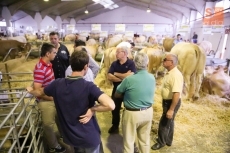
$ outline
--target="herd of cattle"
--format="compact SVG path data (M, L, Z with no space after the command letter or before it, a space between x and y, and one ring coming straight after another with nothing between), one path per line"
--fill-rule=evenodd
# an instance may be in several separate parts
M129 53L129 58L134 58L135 52L143 52L147 54L149 58L148 72L153 73L158 77L158 73L162 65L162 60L164 59L165 53L170 52L178 56L178 67L184 76L185 84L184 83L185 88L186 98L189 99L195 99L199 98L199 94L200 88L210 94L214 94L228 99L230 92L230 80L229 76L225 73L223 68L219 66L217 68L213 66L206 68L206 60L207 56L212 48L212 44L207 41L202 41L199 45L191 43L185 42L181 42L174 45L174 39L170 38L165 38L160 44L158 38L154 36L149 37L148 42L145 36L141 36L136 38L132 38L124 37L121 35L113 35L115 36L110 36L101 43L99 43L99 36L92 36L87 42L85 37L78 38L86 42L86 49L91 55L94 59L99 54L104 54L104 67L107 71L112 62L116 60L116 46L125 41L131 41L139 45L131 49ZM16 57L20 51L26 53L37 45L42 43L48 41L48 35L42 40L37 40L36 35L25 35L25 37L23 36L4 38L0 38L0 56L5 56L11 48L12 50L9 55L11 59ZM64 41L61 42L66 45L70 52L70 54L73 52L74 48L73 49L75 37L74 33L65 36ZM205 71L209 71L205 73Z

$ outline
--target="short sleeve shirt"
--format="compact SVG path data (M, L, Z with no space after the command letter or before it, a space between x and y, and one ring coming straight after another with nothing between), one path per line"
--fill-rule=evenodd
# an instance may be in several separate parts
M58 49L57 55L56 55L54 60L52 61L51 61L54 73L55 79L60 78L65 78L65 72L67 68L69 65L69 59L70 55L68 50L67 47L62 44L60 44L60 47Z
M101 141L100 138L100 130L97 121L94 115L87 124L83 124L79 122L79 116L86 114L88 108L93 107L101 94L103 93L94 83L86 81L83 78L69 77L67 78L61 78L54 80L51 84L44 88L44 93L49 96L53 97L57 112L59 121L60 121L60 126L63 133L63 138L64 142L72 146L79 147L87 148L91 147L95 147L99 145Z
M174 67L173 69L166 73L166 74L163 79L162 90L161 94L163 99L172 99L173 93L176 92L182 93L184 80L183 77L182 73L179 71L177 67ZM180 96L181 98L181 95Z
M135 65L133 61L129 59L126 60L128 61L124 62L126 63L120 64L119 60L115 61L112 63L108 72L109 73L114 74L116 72L121 73L125 73L129 71L130 69L130 71L135 73L136 71ZM113 84L116 88L121 82L113 82Z

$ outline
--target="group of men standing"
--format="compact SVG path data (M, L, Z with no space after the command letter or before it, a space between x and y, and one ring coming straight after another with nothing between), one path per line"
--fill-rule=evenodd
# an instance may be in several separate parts
M117 60L112 63L107 76L109 80L113 82L112 98L103 93L92 81L92 77L88 81L85 77L86 75L95 77L91 70L99 68L90 55L87 54L87 50L83 47L75 46L75 50L70 57L68 50L63 44L59 43L59 35L55 32L50 32L50 44L44 43L41 49L41 56L40 61L36 64L34 72L34 87L26 87L29 92L37 97L38 106L41 111L44 131L49 148L49 152L56 152L61 153L67 150L58 143L54 128L57 125L59 131L65 143L74 147L75 153L99 153L101 145L100 134L100 130L96 120L95 111L112 111L112 127L107 131L111 134L119 132L120 112L122 102L124 102L124 107L123 116L121 121L124 146L124 153L133 153L135 141L138 143L139 153L150 153L150 133L152 123L153 113L152 105L156 86L156 82L154 76L147 72L147 68L149 59L147 55L143 53L139 53L135 56L134 60L128 59L128 51L130 48L126 46L121 46L117 47L116 56ZM172 146L174 127L174 118L180 106L180 101L183 84L183 76L176 67L178 60L176 56L172 54L167 54L163 61L163 65L168 71L163 81L162 88L162 101L163 111L159 126L157 142L151 148L154 150L162 148L166 145Z

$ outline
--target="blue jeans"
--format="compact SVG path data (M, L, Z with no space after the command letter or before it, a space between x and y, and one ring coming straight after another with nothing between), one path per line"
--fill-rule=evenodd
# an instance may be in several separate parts
M97 147L87 148L78 148L74 147L75 153L100 153L100 143Z

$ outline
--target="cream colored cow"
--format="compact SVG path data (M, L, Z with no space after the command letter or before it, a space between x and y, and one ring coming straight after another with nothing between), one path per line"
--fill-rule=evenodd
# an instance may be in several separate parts
M153 70L155 70L155 75L156 79L158 76L158 72L160 67L161 67L163 58L164 58L164 52L160 49L156 47L154 48L145 48L140 51L140 52L145 53L148 55L149 60L148 67L148 71L149 73L153 73Z
M185 84L185 88L186 98L190 99L191 98L195 98L195 99L199 98L199 90L202 82L202 78L205 67L206 59L206 55L203 49L197 45L195 44L182 42L177 44L171 49L171 53L172 53L178 56L178 68L182 73L184 78Z

